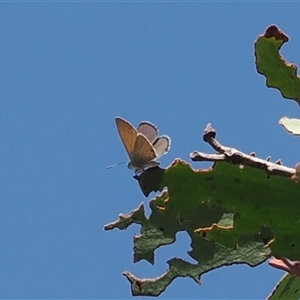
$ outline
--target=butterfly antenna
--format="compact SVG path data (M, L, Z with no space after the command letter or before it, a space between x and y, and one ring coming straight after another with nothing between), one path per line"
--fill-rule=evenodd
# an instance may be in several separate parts
M125 161L124 161L122 162L121 162L117 164L111 165L106 167L106 169L111 169L125 163Z

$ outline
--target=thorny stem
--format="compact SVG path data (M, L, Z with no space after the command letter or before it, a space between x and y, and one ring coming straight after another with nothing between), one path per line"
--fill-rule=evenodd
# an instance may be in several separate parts
M262 170L266 172L268 176L275 175L279 175L285 177L291 178L296 172L295 168L290 168L282 165L281 161L277 160L274 164L268 160L271 158L261 159L256 157L255 153L246 154L234 148L223 146L216 138L216 132L210 123L206 125L203 136L203 140L208 143L211 147L217 151L217 154L208 154L196 151L190 154L191 159L194 161L211 161L215 162L220 161L225 161L232 164L236 164L248 166Z

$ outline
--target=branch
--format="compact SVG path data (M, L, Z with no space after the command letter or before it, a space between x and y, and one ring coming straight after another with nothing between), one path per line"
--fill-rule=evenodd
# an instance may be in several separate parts
M273 258L269 261L269 265L275 268L283 270L289 272L291 275L296 277L300 277L300 262L292 262L286 258L284 257L283 257L280 259Z
M248 166L262 170L266 172L268 176L275 175L279 175L285 177L291 178L296 172L295 168L290 168L282 165L281 160L277 160L275 163L269 162L270 158L264 159L257 158L254 152L248 155L236 149L229 147L223 146L216 138L216 133L215 129L210 125L212 124L207 124L203 136L203 140L208 143L211 147L217 151L217 154L208 154L200 152L195 151L189 155L193 161L211 161L216 162L221 161L225 161L232 164L236 164Z

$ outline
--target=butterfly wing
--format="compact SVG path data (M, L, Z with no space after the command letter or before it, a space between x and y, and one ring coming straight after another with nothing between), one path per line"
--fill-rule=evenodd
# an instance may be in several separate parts
M126 120L119 117L115 118L117 128L121 139L131 161L133 157L134 148L137 137L137 132L135 128L127 121Z
M133 168L138 168L143 169L148 166L153 166L153 161L151 164L151 161L156 159L157 157L156 153L154 148L147 138L142 134L138 133L134 146L133 154L132 155L131 164ZM157 162L156 165L158 164Z
M157 156L158 157L159 157L168 152L170 148L171 142L170 137L165 135L164 136L160 136L153 144L153 146L156 152Z
M153 124L145 121L140 123L137 129L138 133L142 133L149 141L152 144L158 137L158 131L157 127Z

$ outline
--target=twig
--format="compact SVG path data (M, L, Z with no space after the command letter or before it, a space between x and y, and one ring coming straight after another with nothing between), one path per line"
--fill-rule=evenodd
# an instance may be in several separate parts
M223 146L216 138L216 130L208 123L204 131L203 138L204 141L210 144L211 147L217 151L217 154L208 154L200 152L195 151L189 155L193 161L211 161L216 162L221 161L225 161L232 164L236 164L248 166L262 170L266 172L268 176L274 175L278 175L289 178L295 175L296 171L294 168L290 168L282 165L281 161L277 160L274 164L268 160L271 158L263 159L257 158L254 152L248 155L236 149L229 147Z

